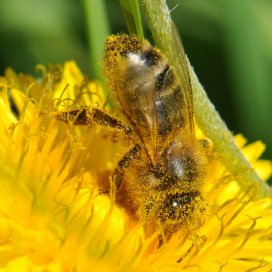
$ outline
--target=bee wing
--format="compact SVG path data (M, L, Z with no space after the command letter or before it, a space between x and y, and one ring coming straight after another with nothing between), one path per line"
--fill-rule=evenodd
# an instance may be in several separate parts
M145 147L148 156L152 162L155 162L167 143L175 138L173 136L187 126L186 120L188 119L187 104L182 87L174 70L170 67L165 58L157 49L151 47L142 55L130 53L120 61L116 71L118 76L115 79L115 91L123 112L133 127L136 133Z
M192 85L189 67L187 56L186 56L182 41L178 31L175 25L173 23L172 25L172 30L174 42L175 46L176 44L176 48L175 52L178 52L177 56L172 56L172 60L174 61L174 65L179 78L181 87L183 92L184 100L184 104L187 110L187 120L186 120L189 125L190 132L193 138L195 134L194 127L194 121L193 116L194 118L193 97Z
M120 103L121 109L126 116L143 145L150 160L154 163L167 144L177 135L194 131L193 121L192 90L186 57L182 49L177 58L173 56L173 60L177 59L181 75L179 79L175 71L167 62L166 58L158 49L151 47L148 42L135 36L121 35L114 35L107 39L105 55L105 66L108 70L107 75L111 88L116 94L117 99ZM177 46L182 46L176 31L174 37L177 41Z
M121 110L125 115L142 143L149 158L153 160L156 152L157 132L157 128L156 98L155 87L156 83L153 70L142 62L137 54L131 54L124 58L120 61L116 69L117 75L118 75L115 79L114 88L116 95L121 107Z

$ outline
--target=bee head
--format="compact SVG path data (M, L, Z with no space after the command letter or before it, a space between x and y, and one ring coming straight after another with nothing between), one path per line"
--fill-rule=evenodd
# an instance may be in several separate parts
M187 191L189 192L178 193L180 192L167 194L159 207L158 214L159 223L161 226L165 234L169 236L173 233L177 231L181 226L184 223L188 224L190 221L190 227L194 228L200 226L201 216L205 209L205 204L199 192L197 191Z
M178 193L166 195L166 197L161 205L159 209L159 217L161 221L172 220L177 221L181 221L185 219L192 211L192 204L196 198L200 198L200 196L198 192L194 191L190 192L184 193Z

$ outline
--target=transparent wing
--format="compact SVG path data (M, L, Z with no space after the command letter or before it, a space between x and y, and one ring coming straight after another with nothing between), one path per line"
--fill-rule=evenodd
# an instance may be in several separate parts
M142 143L145 147L146 152L152 161L156 153L157 139L157 126L156 109L155 98L156 100L154 73L151 69L136 59L137 55L125 58L120 61L116 69L117 75L115 79L115 88L116 96L121 106L121 110L125 115Z
M172 68L170 67L165 58L158 50L150 47L149 55L157 56L156 63L149 64L145 57L140 56L136 54L130 54L119 63L117 71L117 76L115 80L115 91L123 112L133 127L141 141L146 147L147 152L152 161L156 161L163 148L180 130L186 126L187 113L186 102L178 78Z
M151 47L148 42L135 36L121 35L111 36L107 41L105 59L105 65L108 70L107 75L111 88L115 93L121 109L134 129L138 137L145 147L146 152L153 163L158 158L165 147L171 141L178 135L189 132L194 136L193 115L192 91L187 61L177 32L174 32L177 45L182 49L177 57L173 58L178 62L178 75L168 63L167 59L158 49Z
M194 136L194 120L193 99L192 84L187 57L185 53L181 38L177 29L175 25L173 24L172 23L172 28L173 38L175 42L177 49L178 55L176 56L172 56L174 63L174 65L180 81L181 88L183 92L184 100L185 107L187 108L187 118L186 122L189 124L189 128L193 138Z

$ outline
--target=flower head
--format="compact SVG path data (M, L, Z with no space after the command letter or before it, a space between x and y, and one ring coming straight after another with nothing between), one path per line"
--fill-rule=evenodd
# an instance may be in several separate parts
M0 181L0 238L0 268L4 271L8 270L21 271L29 270L38 271L207 271L270 271L272 267L272 227L271 223L272 209L271 197L254 200L255 189L250 187L245 191L241 190L234 176L229 173L220 160L220 154L211 154L208 166L207 183L205 189L208 206L203 225L195 232L176 233L170 241L158 247L154 242L158 234L146 238L141 222L132 221L129 214L111 201L110 195L99 192L100 184L107 183L111 176L119 153L126 148L123 140L116 142L119 135L95 125L84 127L62 122L54 118L54 112L78 104L103 108L106 104L106 98L99 83L89 81L83 77L75 63L69 62L61 66L53 66L47 71L44 67L40 67L43 76L38 80L30 76L16 74L11 70L7 70L5 77L0 79ZM260 142L247 145L243 136L237 136L236 141L251 163L254 170L265 180L271 175L272 169L271 162L258 159L264 149L264 145Z

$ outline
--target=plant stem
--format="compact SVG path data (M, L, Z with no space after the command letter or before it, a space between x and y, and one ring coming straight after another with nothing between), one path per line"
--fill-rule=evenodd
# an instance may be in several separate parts
M85 14L87 31L87 35L89 48L89 59L91 71L91 75L93 78L102 79L101 72L101 62L104 48L104 44L107 36L109 33L109 27L108 20L106 14L105 5L103 0L82 0L82 2Z
M129 32L131 34L135 34L141 37L143 37L143 32L141 16L139 6L138 0L119 0L119 2L122 8Z
M270 187L257 175L248 161L244 156L234 141L232 133L228 129L226 125L208 98L203 88L199 82L190 64L187 64L190 71L192 84L195 116L197 122L204 134L212 140L215 152L217 152L228 170L238 181L241 187L246 191L250 188L255 189L255 197L256 199L272 195ZM178 75L181 79L184 77L178 57L182 54L183 50L181 43L177 43L176 35L171 18L170 13L165 0L141 0L143 11L153 35L156 44L164 53L167 57L171 65L175 67Z

